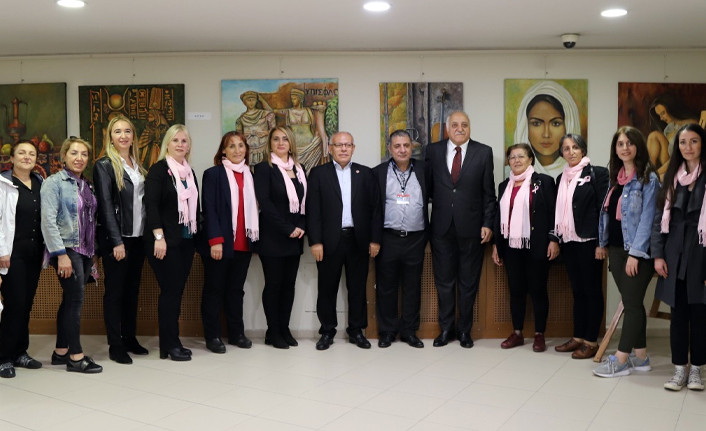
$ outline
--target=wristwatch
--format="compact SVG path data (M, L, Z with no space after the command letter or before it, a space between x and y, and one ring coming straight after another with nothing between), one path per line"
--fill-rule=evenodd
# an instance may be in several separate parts
M164 239L164 235L162 234L154 234L155 241Z

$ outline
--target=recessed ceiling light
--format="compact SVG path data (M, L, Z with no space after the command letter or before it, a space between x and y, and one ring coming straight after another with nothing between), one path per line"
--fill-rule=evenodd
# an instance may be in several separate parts
M363 6L365 10L372 12L382 12L386 11L390 9L390 5L388 2L384 1L372 1L365 3Z
M618 8L614 9L608 9L601 12L601 16L610 18L619 17L623 16L627 14L627 10Z
M57 3L58 5L69 8L80 8L84 7L86 3L84 1L80 0L58 0Z

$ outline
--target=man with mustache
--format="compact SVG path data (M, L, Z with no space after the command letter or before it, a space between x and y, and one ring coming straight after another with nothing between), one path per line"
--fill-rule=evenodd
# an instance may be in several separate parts
M473 321L473 308L478 289L482 263L484 246L491 241L496 198L493 171L493 160L492 149L488 146L470 139L470 119L464 112L457 111L450 114L446 121L448 139L428 145L426 152L426 164L429 195L432 200L431 230L430 234L435 283L438 293L440 335L433 342L434 347L440 347L457 337L462 347L470 349L474 345L470 333ZM459 302L459 317L455 319L457 295Z

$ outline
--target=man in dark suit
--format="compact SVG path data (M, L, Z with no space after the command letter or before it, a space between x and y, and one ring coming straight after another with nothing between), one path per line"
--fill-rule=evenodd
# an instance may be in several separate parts
M433 203L431 223L431 241L435 283L438 293L440 334L434 341L434 347L444 346L457 336L463 348L470 348L474 345L470 333L473 317L473 308L478 288L482 264L484 245L491 241L493 221L496 208L492 148L470 139L470 120L464 112L454 112L447 118L446 127L449 139L428 145L426 152L426 164L429 193ZM459 317L455 323L457 295Z
M381 220L379 209L379 192L371 169L350 161L355 148L352 135L347 132L337 132L330 138L329 151L333 158L332 162L313 168L310 174L306 203L307 229L312 254L317 263L318 281L317 315L321 324L319 332L322 336L316 345L317 350L326 350L333 342L337 324L336 301L343 265L346 270L346 284L348 292L348 340L361 348L370 348L370 344L363 334L363 329L367 327L366 283L368 271L368 256L375 257L380 250Z
M388 150L391 156L390 160L379 165L373 169L380 189L381 214L383 214L383 229L381 249L376 259L376 287L379 340L377 345L382 348L389 347L399 331L401 340L413 347L421 348L425 345L416 335L420 321L421 280L424 257L424 252L427 241L426 228L428 224L428 201L423 162L412 159L412 141L409 133L404 130L397 130L390 135ZM398 299L400 284L402 288L402 308L401 319L398 319Z

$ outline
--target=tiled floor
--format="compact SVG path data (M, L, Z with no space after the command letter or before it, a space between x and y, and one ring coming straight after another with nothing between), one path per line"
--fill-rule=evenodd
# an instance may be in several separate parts
M433 348L429 339L424 349L415 349L398 342L386 349L361 350L341 338L326 352L315 351L313 339L300 339L300 347L282 351L263 345L260 338L249 351L229 346L226 355L208 353L201 339L183 339L185 345L194 351L193 361L184 363L158 359L157 337L141 338L151 353L146 357L134 357L134 365L119 365L109 360L103 336L83 336L84 349L105 367L102 375L68 374L63 367L48 365L54 339L50 336L32 336L30 354L45 363L41 370L18 369L15 379L0 379L0 430L144 430L278 430L386 430L442 431L451 430L706 430L706 394L686 390L676 393L665 391L662 386L672 372L667 338L649 339L653 371L614 379L592 377L593 362L572 360L569 355L553 352L533 353L530 345L506 351L499 348L499 340L479 340L471 351L463 349L455 342L443 348ZM552 346L565 340L548 340Z

